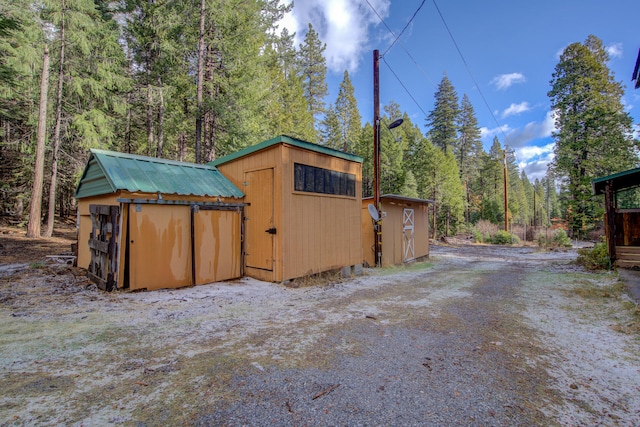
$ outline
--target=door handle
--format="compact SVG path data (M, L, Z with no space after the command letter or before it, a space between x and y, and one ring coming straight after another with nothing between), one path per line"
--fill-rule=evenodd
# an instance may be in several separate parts
M277 231L276 228L272 228L274 227L270 228L266 230L265 231L265 232L270 234L275 235Z

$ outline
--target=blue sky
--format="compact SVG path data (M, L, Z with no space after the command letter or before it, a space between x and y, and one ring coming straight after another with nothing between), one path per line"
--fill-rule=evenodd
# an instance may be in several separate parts
M640 123L640 89L634 91L631 76L640 45L640 38L637 1L625 0L538 0L530 2L509 0L476 1L466 0L426 0L398 41L388 50L394 38L375 13L379 14L394 34L399 35L423 0L295 0L293 11L280 24L296 34L296 45L302 43L309 21L326 44L327 78L330 93L326 100L328 104L335 101L344 70L348 70L354 86L359 109L365 122L371 122L373 114L373 89L372 64L373 50L378 49L384 58L380 65L380 107L393 100L425 131L425 117L433 108L435 88L445 73L452 82L460 99L466 93L473 105L482 131L484 145L487 150L496 134L503 145L506 141L515 150L518 162L532 180L543 176L548 162L553 159L553 123L547 93L554 68L563 49L571 43L584 42L590 33L602 40L610 55L609 67L617 80L626 86L623 102L635 123ZM461 57L436 8L436 3L461 53Z

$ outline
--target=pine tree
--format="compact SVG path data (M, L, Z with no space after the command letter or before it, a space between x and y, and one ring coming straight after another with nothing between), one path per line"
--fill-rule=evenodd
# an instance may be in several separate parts
M380 136L381 152L380 156L381 168L381 190L382 194L396 194L400 193L405 181L404 153L406 146L406 141L399 134L404 125L389 131L388 125L394 120L403 116L399 105L392 101L383 107L384 114L381 118L380 129Z
M320 132L321 136L321 143L327 147L339 150L343 148L343 139L344 133L337 109L331 103L326 110L320 126L321 130Z
M439 84L435 96L435 103L434 108L429 114L427 118L427 136L433 144L439 147L446 152L458 152L458 125L460 110L458 104L458 96L451 82L445 74Z
M373 196L373 126L367 122L363 128L354 153L363 158L362 173L362 191L363 197L369 197Z
M19 31L21 27L20 21L14 18L6 16L1 10L0 12L0 40L6 40L10 37L13 37L14 32ZM0 84L10 86L15 84L14 81L17 75L17 71L10 65L4 63L4 60L0 65ZM0 46L0 57L5 57L7 54L7 49L2 46L3 42Z
M466 205L465 215L466 221L470 221L471 197L471 184L479 177L479 161L481 157L482 149L481 135L476 116L473 107L465 93L462 100L458 121L459 135L458 143L454 152L460 168L460 172L461 180L465 189Z
M309 23L307 32L304 41L300 46L298 56L303 79L304 94L307 101L309 110L314 118L314 123L319 123L320 117L324 113L325 107L324 99L328 92L326 80L326 60L323 55L327 45L320 41L318 33L314 30L313 26Z
M361 130L361 116L359 112L353 86L350 79L347 71L345 69L342 83L341 82L335 106L336 111L341 130L339 149L345 152L353 152L356 142L359 138Z
M552 88L548 93L552 108L556 115L556 131L553 136L556 143L554 165L555 173L567 179L569 222L573 233L577 235L593 227L595 220L601 217L603 210L591 190L591 179L630 168L637 164L639 143L632 135L632 120L620 101L623 93L622 85L614 80L614 76L607 67L608 55L602 43L597 37L590 35L584 43L573 43L564 50L554 71L551 82Z

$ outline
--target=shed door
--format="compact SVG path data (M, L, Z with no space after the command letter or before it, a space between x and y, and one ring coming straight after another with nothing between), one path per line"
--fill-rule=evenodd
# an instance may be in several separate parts
M403 218L403 261L407 262L415 259L415 232L414 209L404 209Z
M188 286L192 284L191 271L191 225L190 210L189 206L176 206L145 204L131 204L129 211L129 247L130 289L152 289Z
M274 227L274 204L273 197L274 193L273 168L245 173L245 200L249 203L245 209L246 225L245 259L247 267L256 268L271 271L273 270L274 236L277 231Z
M197 285L237 278L241 276L241 210L206 210L201 207L198 211L193 213L194 229L195 283Z

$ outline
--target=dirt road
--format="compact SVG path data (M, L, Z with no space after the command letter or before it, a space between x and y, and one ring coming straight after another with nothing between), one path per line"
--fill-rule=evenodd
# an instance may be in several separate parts
M364 277L298 289L244 279L236 282L176 290L141 293L103 293L65 268L26 269L0 279L0 425L451 425L640 425L640 345L632 305L621 292L615 275L586 273L571 263L576 252L538 253L533 249L468 246L459 248L434 247L431 260L403 269L370 270Z

